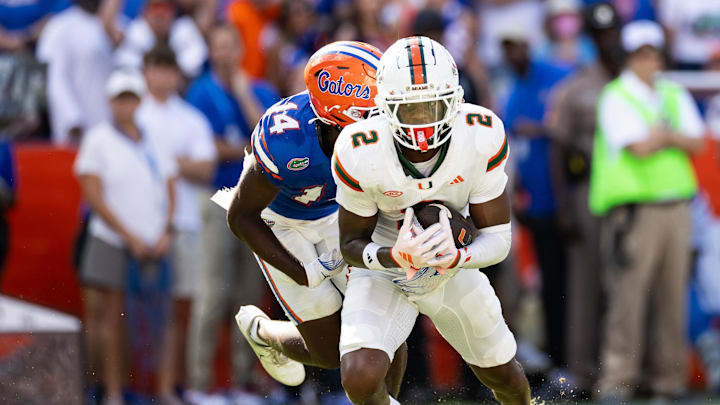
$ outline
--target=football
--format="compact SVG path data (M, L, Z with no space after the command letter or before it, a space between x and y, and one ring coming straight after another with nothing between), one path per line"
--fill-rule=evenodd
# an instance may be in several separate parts
M466 218L456 210L437 201L432 202L425 202L417 204L413 207L415 216L418 221L425 229L439 221L439 216L441 209L447 209L450 214L449 220L453 235L456 247L459 248L469 245L472 241L477 232L476 227L470 219Z

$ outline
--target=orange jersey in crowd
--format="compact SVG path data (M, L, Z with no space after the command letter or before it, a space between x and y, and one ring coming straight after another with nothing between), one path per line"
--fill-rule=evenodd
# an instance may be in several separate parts
M227 13L228 21L237 28L241 36L244 50L241 63L245 71L253 77L259 78L265 76L266 56L261 48L260 39L262 32L268 23L274 20L278 17L280 9L278 2L270 2L275 4L268 6L264 6L260 10L251 0L235 0L228 6Z

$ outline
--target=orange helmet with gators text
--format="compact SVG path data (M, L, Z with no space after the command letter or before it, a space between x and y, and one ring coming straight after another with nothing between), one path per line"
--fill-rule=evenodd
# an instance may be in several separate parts
M376 95L376 70L382 54L376 47L362 42L350 41L337 41L323 47L313 54L305 67L304 78L313 109L318 119L327 124L343 127L353 122L366 118L375 108L374 99Z

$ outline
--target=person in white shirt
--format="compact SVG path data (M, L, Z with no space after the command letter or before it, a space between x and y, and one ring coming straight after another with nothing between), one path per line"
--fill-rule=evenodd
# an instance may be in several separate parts
M627 24L621 32L621 44L628 54L624 72L604 88L598 102L598 122L592 160L589 198L591 212L601 216L601 254L608 304L600 353L601 373L598 384L598 395L602 400L620 402L629 400L643 375L652 394L660 399L671 400L684 393L686 374L686 307L687 279L690 268L690 238L691 234L689 201L697 192L697 181L688 156L703 149L704 126L697 107L686 89L679 85L656 77L663 67L664 34L661 27L653 21L641 20ZM647 350L647 369L643 360Z
M98 4L98 0L83 0L59 14L51 18L39 37L36 53L37 59L48 64L47 93L53 142L60 145L79 142L84 131L102 122L110 122L111 116L104 90L105 84L113 68L113 46L96 12Z
M713 53L720 51L720 0L658 0L657 7L659 20L670 33L671 56L679 68L700 69L710 58Z
M143 68L148 90L137 112L138 120L153 141L176 160L179 171L175 197L176 208L173 223L176 233L170 255L173 287L174 310L170 320L167 345L162 348L165 352L158 371L158 380L161 396L169 404L176 402L174 389L179 371L185 363L185 345L192 302L196 294L201 264L202 250L200 233L202 225L200 197L208 192L202 192L213 178L217 153L209 123L203 114L177 95L182 80L182 76L173 51L167 45L157 45L144 56Z
M115 54L115 62L120 66L125 66L137 68L141 67L144 54L150 50L156 43L167 43L176 52L178 64L184 75L191 78L200 74L203 64L207 58L208 50L202 34L193 19L189 16L176 17L177 11L171 0L148 0L142 15L131 22L124 31L124 37Z
M88 344L88 357L92 365L94 355L101 355L101 368L106 394L105 404L123 405L123 357L127 342L123 332L127 318L123 317L125 310L124 298L130 265L137 263L143 272L155 271L159 268L172 243L172 220L174 209L174 194L177 166L169 154L157 147L136 122L135 115L145 88L142 76L134 72L118 71L110 76L106 88L113 117L89 129L82 141L74 166L83 194L93 213L89 225L89 237L80 268L86 312L85 324Z

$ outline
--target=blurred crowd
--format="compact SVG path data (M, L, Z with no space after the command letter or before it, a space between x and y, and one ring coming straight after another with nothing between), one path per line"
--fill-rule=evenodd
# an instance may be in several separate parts
M445 44L457 62L466 101L493 109L503 119L511 144L510 172L516 241L515 255L487 271L519 341L519 356L540 395L599 399L618 402L645 394L663 401L687 397L690 353L697 353L706 395L720 390L720 165L714 139L720 139L720 0L0 0L0 261L6 256L8 235L7 214L15 199L13 149L23 142L43 140L78 151L74 169L84 197L77 261L84 292L88 397L110 404L125 404L128 368L122 351L135 338L122 334L133 304L152 309L135 314L163 324L156 336L155 391L161 403L290 403L314 390L281 392L258 385L253 354L234 326L231 389L218 394L213 373L218 334L241 304L259 303L270 293L251 253L227 229L224 210L209 201L212 191L237 183L251 131L264 111L281 98L304 90L303 68L315 50L333 40L360 40L385 49L401 36L424 35ZM409 402L435 398L429 378L434 363L424 355L431 337L420 321L410 339L410 357L404 394ZM338 393L337 374L318 372L315 383ZM450 395L481 396L471 381ZM714 163L700 172L692 165L704 154ZM659 79L671 70L688 83ZM147 291L164 291L172 300L162 300Z

